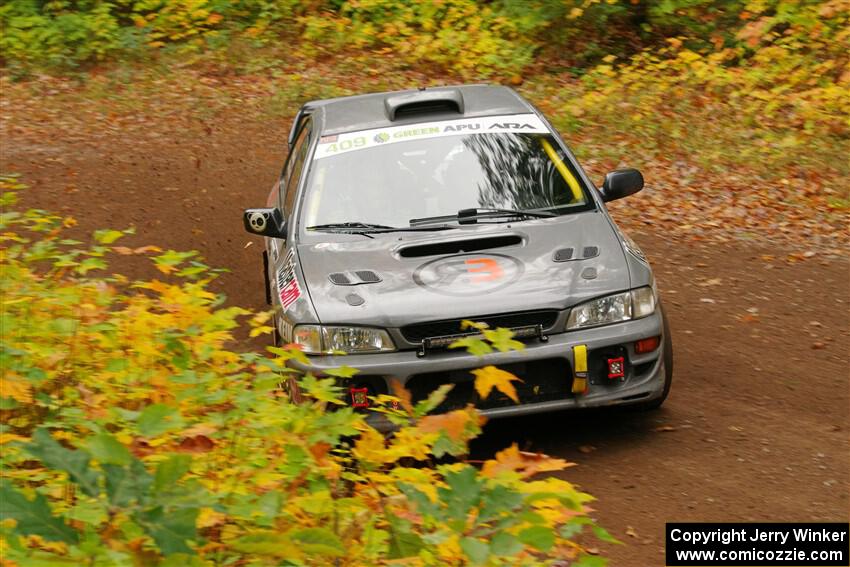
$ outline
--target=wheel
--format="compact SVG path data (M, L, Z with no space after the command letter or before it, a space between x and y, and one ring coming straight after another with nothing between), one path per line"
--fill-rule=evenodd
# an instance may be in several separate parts
M668 395L672 384L673 370L673 353L672 338L668 321L663 305L659 304L662 316L664 340L663 341L664 354L665 380L662 395L659 397L650 401L639 404L636 407L641 410L655 410L662 406Z

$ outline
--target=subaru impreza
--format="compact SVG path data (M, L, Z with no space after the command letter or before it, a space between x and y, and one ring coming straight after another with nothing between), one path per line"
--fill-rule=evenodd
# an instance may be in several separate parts
M597 189L546 117L514 91L502 86L469 85L363 95L308 102L298 111L288 138L289 156L264 208L246 209L243 220L247 232L265 237L264 268L267 301L275 306L276 341L297 346L309 357L310 365L293 362L299 369L318 372L348 364L360 372L346 383L348 404L366 409L381 394L392 394L394 380L410 391L415 402L444 384L455 385L439 411L473 403L489 418L596 406L633 405L658 408L669 394L672 377L672 339L652 271L644 253L613 221L604 203L641 191L645 180L635 168L610 171ZM476 356L449 346L459 339L481 332L464 320L510 330L525 348ZM471 370L491 364L516 375L518 403L497 392L482 400L475 392Z

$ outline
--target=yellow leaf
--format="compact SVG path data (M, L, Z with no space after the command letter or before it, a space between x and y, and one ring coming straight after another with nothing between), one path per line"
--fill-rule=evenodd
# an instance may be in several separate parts
M371 427L369 427L363 431L358 439L352 452L355 457L359 460L374 463L382 463L394 460L386 454L385 440L384 436Z
M224 523L226 516L224 513L217 512L210 508L202 508L197 518L196 522L197 528L205 528L210 527Z
M518 397L515 389L511 381L522 381L511 373L500 369L494 366L490 365L480 369L473 370L472 373L475 377L475 387L481 398L486 399L489 395L493 387L507 396L515 402L519 403Z
M15 441L27 441L29 438L9 433L0 433L0 445Z
M0 376L0 396L5 397L10 397L19 402L26 403L32 402L31 388L30 384L20 379L4 376Z
M275 329L270 326L261 326L253 328L248 335L252 338L257 336L263 334L271 333Z
M439 433L430 433L424 434L416 428L404 428L394 434L391 447L386 452L387 457L384 462L392 462L404 457L410 457L417 460L424 460L428 458L431 452L433 443L439 438Z
M482 469L482 474L487 477L494 477L503 472L518 472L524 477L529 477L541 472L548 472L561 470L572 465L564 460L550 457L543 454L520 451L515 443L511 446L497 453L495 458L485 462Z

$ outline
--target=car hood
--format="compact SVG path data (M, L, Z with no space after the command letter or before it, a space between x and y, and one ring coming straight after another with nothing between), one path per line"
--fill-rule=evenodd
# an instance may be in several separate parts
M355 324L392 328L425 321L482 316L536 309L564 309L588 299L630 288L629 272L620 240L605 215L597 211L517 223L479 224L438 232L376 234L374 239L359 235L322 233L322 242L299 244L298 254L306 286L320 322L326 324Z

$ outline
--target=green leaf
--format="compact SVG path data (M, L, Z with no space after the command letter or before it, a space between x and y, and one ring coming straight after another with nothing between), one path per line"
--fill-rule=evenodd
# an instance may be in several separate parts
M189 471L192 459L190 455L181 454L174 455L159 464L156 470L154 482L154 487L155 491L160 492L170 487Z
M344 365L338 368L324 369L323 368L322 372L327 375L342 378L350 378L357 374L360 370Z
M100 269L105 269L108 265L103 259L94 257L95 258L88 258L80 263L75 270L78 274L86 274L90 271Z
M106 478L106 490L110 503L115 506L125 507L133 501L142 501L152 483L153 479L146 469L143 463L137 459L133 459L129 467L122 467L114 465L104 465L103 467Z
M345 549L339 537L333 532L325 528L307 528L291 532L289 534L291 539L298 544L305 553L319 555L334 557L341 557L345 555Z
M199 512L199 508L187 508L165 511L161 506L134 516L137 521L154 540L162 553L167 556L176 553L193 553L192 549L187 545L186 541L196 539L196 519Z
M65 515L68 520L76 520L90 525L96 527L107 520L107 514L102 504L99 500L87 499L79 499L75 505L67 511Z
M484 330L483 333L484 337L499 351L504 352L515 350L521 350L525 348L525 346L522 342L512 339L515 333L509 329L503 328L498 328L494 330Z
M428 398L416 404L414 411L414 415L418 417L426 415L432 411L443 402L450 391L454 388L455 384L443 384L429 394Z
M552 529L544 526L532 526L520 532L518 536L521 541L526 544L542 551L547 551L555 544L555 538Z
M416 556L425 545L420 536L414 533L398 531L397 523L393 523L393 527L390 531L389 559L396 559Z
M479 338L472 336L474 337L465 337L456 341L455 341L447 347L451 349L456 348L464 348L471 354L475 356L482 356L493 352L492 347L485 341Z
M99 483L100 475L96 470L89 468L90 455L86 452L81 450L72 451L61 446L50 434L45 428L39 428L33 435L33 442L24 446L26 450L50 468L67 472L72 481L79 485L82 491L89 496L96 496L100 493Z
M480 496L481 482L477 475L477 470L469 465L458 471L453 471L446 474L445 478L448 488L438 488L438 493L441 499L447 506L446 511L447 517L462 522L466 520L471 508L477 504Z
M130 451L113 436L107 433L103 433L90 437L87 441L87 448L95 459L101 463L107 464L124 465L130 464L131 456Z
M31 502L22 494L12 488L10 483L4 481L0 486L0 520L12 519L16 521L15 532L24 535L37 535L49 541L59 541L71 544L78 542L79 537L76 531L64 523L62 519L52 515L50 508L44 496L39 494Z
M297 557L300 553L293 545L287 534L283 534L269 531L261 531L248 534L233 542L232 546L235 550L252 556L263 555L272 556L284 559L291 557Z
M521 551L523 547L519 540L513 535L507 532L499 532L493 536L490 546L491 551L495 556L502 557L507 557L515 555Z
M153 404L145 408L140 414L136 424L138 430L140 434L146 437L154 437L166 432L183 426L183 422L178 410L176 408L163 404Z
M596 537L602 541L609 543L616 544L622 544L622 542L614 537L605 529L599 526L593 525L592 529Z
M580 556L577 562L573 563L574 567L607 567L608 563L607 559L599 556L589 555L585 554Z
M121 238L124 234L122 231L106 229L102 230L98 230L94 231L93 236L94 240L101 244L110 244Z
M488 545L480 540L472 537L465 537L460 540L460 547L474 564L483 564L487 559L490 553L490 549Z

